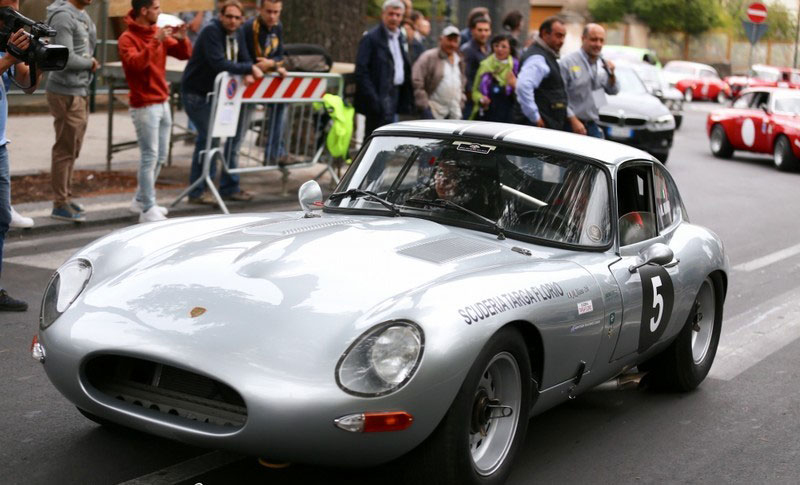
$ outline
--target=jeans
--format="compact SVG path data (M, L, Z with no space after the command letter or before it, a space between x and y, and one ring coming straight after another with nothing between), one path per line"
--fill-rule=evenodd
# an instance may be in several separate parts
M588 121L583 123L585 127L587 132L587 136L596 137L594 138L606 139L603 130L593 121Z
M197 130L196 146L193 153L190 177L190 185L202 177L202 162L200 158L200 151L205 150L209 129L209 119L212 108L210 102L206 100L206 96L183 91L182 95L185 110L189 118L194 124ZM231 175L223 171L220 180L219 195L230 195L239 191L239 175ZM192 198L200 198L205 190L205 184L203 183L194 188L188 195ZM216 172L216 163L212 163L210 167L210 177L214 179ZM211 145L217 146L216 142Z
M3 247L6 234L8 230L11 219L10 182L10 172L8 152L5 144L0 147L0 274L2 271ZM0 289L3 287L0 284Z
M284 141L283 135L285 120L285 104L269 104L266 111L267 115L266 128L268 131L268 137L265 149L265 163L274 162L287 154Z
M172 123L169 102L159 103L139 108L132 108L130 112L136 132L137 139L141 154L141 158L138 176L138 186L135 198L142 204L142 208L145 212L155 205L155 182L168 154L169 143Z

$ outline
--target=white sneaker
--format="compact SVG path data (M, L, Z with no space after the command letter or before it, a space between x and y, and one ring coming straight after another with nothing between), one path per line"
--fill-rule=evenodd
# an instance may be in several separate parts
M18 213L12 206L11 209L11 218L10 227L19 228L30 228L34 226L34 221L32 218L23 216Z
M137 201L135 197L134 197L131 202L129 209L130 213L139 214L142 212L143 207L141 202ZM168 215L169 210L165 207L156 205L159 211L164 215Z
M153 206L147 211L141 213L139 217L139 223L148 222L162 221L168 218L160 211L158 206Z

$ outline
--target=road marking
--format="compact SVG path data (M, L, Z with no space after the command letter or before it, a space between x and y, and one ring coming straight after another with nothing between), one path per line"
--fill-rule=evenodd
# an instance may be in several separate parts
M4 262L17 264L39 268L54 270L61 266L70 256L76 252L78 248L71 248L31 255L8 257L4 258Z
M733 271L754 271L773 264L780 261L794 256L800 253L800 244L781 250L775 252L754 260L734 266Z
M128 481L122 482L118 485L170 485L184 481L215 469L220 468L236 461L241 460L244 456L225 451L214 451L185 461L152 473Z
M800 338L800 290L794 290L767 301L745 313L724 321L722 334L714 363L709 373L709 377L730 381L753 366Z

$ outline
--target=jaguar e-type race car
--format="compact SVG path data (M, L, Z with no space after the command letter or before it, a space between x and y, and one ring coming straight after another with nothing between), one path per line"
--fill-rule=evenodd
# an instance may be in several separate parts
M175 219L123 229L86 246L58 269L45 291L39 331L32 348L53 384L91 420L121 425L200 446L229 449L278 461L350 466L376 465L402 456L416 465L403 470L424 475L426 483L501 483L526 436L528 418L598 385L609 386L643 371L653 384L691 391L705 378L714 359L721 330L728 266L722 242L710 231L691 223L671 174L650 155L628 146L550 130L504 124L424 121L392 124L374 132L333 194L323 204L318 184L309 181L300 190L301 211Z

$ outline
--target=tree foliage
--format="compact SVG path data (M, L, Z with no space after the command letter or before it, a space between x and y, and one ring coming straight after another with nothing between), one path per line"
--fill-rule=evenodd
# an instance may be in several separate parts
M590 13L595 20L601 22L619 22L628 14L633 15L649 27L654 32L667 32L680 31L695 35L702 33L714 27L722 25L722 19L720 15L720 0L590 0L588 5Z
M796 17L781 2L774 1L770 3L766 3L768 12L767 19L768 30L764 38L766 39L782 41L793 41L796 33ZM725 0L722 2L724 7L723 20L724 25L733 31L739 37L745 37L745 33L740 20L747 19L746 12L747 6L754 0Z

